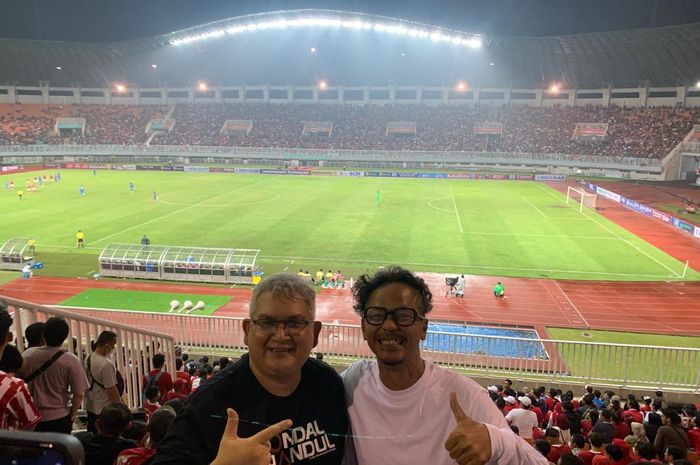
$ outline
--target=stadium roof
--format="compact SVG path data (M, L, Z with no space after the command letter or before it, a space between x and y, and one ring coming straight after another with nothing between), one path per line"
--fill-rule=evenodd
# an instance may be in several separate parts
M294 10L236 17L152 38L110 43L56 42L4 39L0 41L0 84L36 85L41 81L48 81L52 87L109 87L115 82L125 82L142 87L189 86L202 79L214 85L264 84L279 85L312 85L322 78L331 85L451 85L464 78L472 87L541 88L556 80L566 87L581 88L691 85L700 79L700 23L658 28L542 37L485 36L381 16L328 10ZM325 22L303 24L300 18L325 18ZM182 40L208 33L197 40ZM386 26L383 31L367 24ZM483 46L473 46L477 39ZM355 23L346 27L340 22ZM250 24L266 24L255 28Z

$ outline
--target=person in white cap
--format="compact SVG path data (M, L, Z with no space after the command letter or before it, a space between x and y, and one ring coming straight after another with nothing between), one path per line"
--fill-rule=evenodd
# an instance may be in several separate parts
M511 411L512 409L516 408L516 404L517 402L514 396L507 396L503 398L506 404L504 408L504 412L507 413Z
M518 397L520 404L520 408L513 408L505 417L509 424L518 427L519 436L531 444L533 441L533 429L538 426L537 415L531 410L532 402L530 398L526 396Z

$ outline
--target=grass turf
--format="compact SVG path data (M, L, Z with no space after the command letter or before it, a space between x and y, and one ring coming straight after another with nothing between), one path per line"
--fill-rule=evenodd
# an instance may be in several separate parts
M591 354L582 351L574 352L564 350L561 355L574 376L584 377L589 376L607 377L617 379L622 375L623 366L627 367L625 374L629 380L679 379L689 373L697 374L697 367L684 358L661 360L656 360L648 354L638 351L634 357L624 361L618 360L613 352L598 366L591 364ZM551 340L607 343L669 347L694 348L700 349L700 337L663 335L658 334L636 333L596 330L586 330L587 336L582 335L582 331L577 329L546 327Z
M474 181L435 179L353 178L317 176L280 176L116 171L64 170L62 182L44 187L20 201L14 192L0 190L0 207L10 228L0 230L0 242L14 236L37 238L37 258L47 266L37 274L85 277L96 270L99 251L112 242L136 243L146 233L154 244L262 249L259 263L265 272L340 269L349 277L388 264L401 264L414 270L506 276L615 280L680 280L683 264L592 211L579 212L565 204L565 197L544 184L519 181ZM85 231L87 249L75 250L75 234L78 229ZM688 269L687 280L700 280L700 273ZM382 191L382 204L375 207L375 191ZM11 175L18 183L30 174ZM137 192L129 193L128 181L135 183ZM77 188L84 184L87 195L81 197ZM160 200L151 200L154 188Z
M21 272L17 271L18 272L8 271L0 271L0 284L3 284L16 279L21 278Z
M206 304L206 308L192 313L196 315L210 315L219 308L230 301L232 297L213 295L183 294L175 293L115 290L107 289L89 289L63 301L58 305L76 307L85 307L120 310L143 311L158 313L167 313L170 308L170 302L177 299L182 306L187 299L196 304L200 299Z

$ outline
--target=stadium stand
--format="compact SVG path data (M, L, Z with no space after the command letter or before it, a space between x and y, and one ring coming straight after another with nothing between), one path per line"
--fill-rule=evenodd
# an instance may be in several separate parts
M316 104L197 104L178 103L171 116L175 123L172 130L159 132L150 140L152 145L226 146L324 149L466 151L546 153L662 158L700 122L700 108L662 108L486 106L344 106ZM163 106L87 105L49 106L33 105L1 105L0 110L0 144L27 144L41 142L81 144L142 144L148 139L146 128L154 118L162 118L168 110ZM51 133L58 116L84 117L87 125L84 136L80 131L59 137ZM603 124L608 128L604 138L576 138L578 125ZM231 121L246 121L245 131L221 131ZM308 122L325 125L323 134L308 134ZM388 129L398 122L412 129L397 136ZM500 131L484 131L480 129L487 120L491 124L500 123Z

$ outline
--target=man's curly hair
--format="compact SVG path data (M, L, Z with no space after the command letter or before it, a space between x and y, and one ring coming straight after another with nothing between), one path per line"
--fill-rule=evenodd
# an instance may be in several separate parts
M398 266L392 266L387 269L380 270L372 276L365 274L360 276L354 285L352 291L355 302L353 307L356 313L362 315L371 294L378 288L387 284L394 283L403 283L416 290L421 297L422 314L425 315L432 310L432 294L424 280L408 270Z

